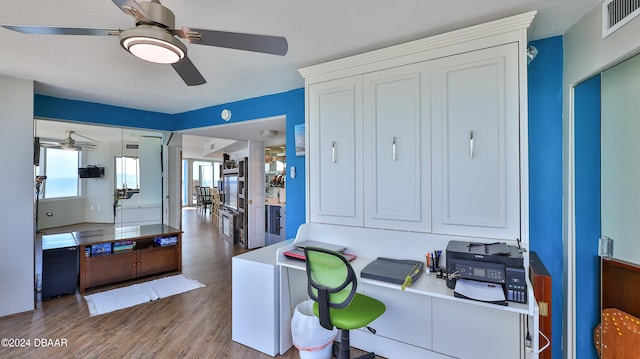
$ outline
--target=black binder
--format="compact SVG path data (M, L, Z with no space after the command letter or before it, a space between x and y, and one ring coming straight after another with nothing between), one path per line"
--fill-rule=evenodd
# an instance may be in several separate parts
M388 282L396 284L403 284L407 276L411 277L412 281L415 281L421 274L424 266L424 262L413 260L401 260L379 257L377 259L371 262L364 267L361 272L361 277Z

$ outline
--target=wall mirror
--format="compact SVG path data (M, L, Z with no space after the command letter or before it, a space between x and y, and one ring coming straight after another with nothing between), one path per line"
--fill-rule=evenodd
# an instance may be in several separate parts
M163 179L162 166L165 134L161 132L36 119L34 125L34 160L36 176L48 176L44 180L36 178L37 207L36 228L40 231L68 228L75 230L88 230L163 222Z
M640 116L640 54L629 59L601 73L601 208L602 234L613 239L614 243L612 257L640 265L640 189Z
M637 187L640 182L640 142L637 137L640 133L640 100L640 55L636 55L606 70L601 73L601 116L600 120L601 148L601 234L614 240L612 250L601 261L601 318L600 325L594 332L596 347L600 344L600 358L635 357L640 350L640 301L635 294L640 288L640 222L640 192Z

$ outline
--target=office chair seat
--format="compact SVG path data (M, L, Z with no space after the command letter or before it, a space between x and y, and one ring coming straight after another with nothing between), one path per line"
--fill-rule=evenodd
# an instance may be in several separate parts
M313 309L314 313L319 319L320 325L327 329L339 328L341 335L339 350L339 359L350 359L350 347L349 330L365 327L385 312L386 307L383 303L373 298L356 292L357 286L357 278L353 269L346 258L339 253L322 248L306 247L305 252L309 296L314 302ZM375 358L375 353L368 353L358 358Z
M329 311L332 325L339 329L347 329L347 330L365 327L378 317L385 312L385 305L379 301L373 298L358 293L357 292L348 307L341 309L336 309L330 308ZM313 309L315 315L319 317L319 309L318 302L314 302Z

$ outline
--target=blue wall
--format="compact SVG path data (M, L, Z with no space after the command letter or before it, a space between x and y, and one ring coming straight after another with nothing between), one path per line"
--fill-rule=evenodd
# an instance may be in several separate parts
M576 232L575 236L576 310L576 353L578 358L590 359L598 357L593 344L593 330L600 320L600 277L598 251L598 241L601 234L601 181L600 170L601 118L600 95L601 89L600 74L575 87L575 121L574 125L575 147L575 219Z
M529 151L529 175L530 249L536 252L552 276L552 352L554 358L562 358L561 345L563 310L563 288L562 284L563 272L562 210L562 78L563 60L562 37L558 36L530 43L539 50L538 56L528 65L528 81Z
M266 118L276 116L286 115L287 168L296 167L297 177L287 179L286 236L290 238L295 236L298 226L305 222L305 164L304 157L296 157L293 127L298 124L304 124L304 89L296 89L287 92L259 97L172 115L168 114L73 100L64 99L40 95L34 96L34 116L38 118L65 120L117 126L173 131ZM221 109L229 109L233 112L231 121L225 122L220 117Z
M133 127L169 131L173 130L173 116L169 114L139 110L121 107L81 101L64 99L41 95L34 95L34 116L37 118L56 119L126 127Z
M200 127L240 122L282 115L286 115L286 144L287 168L296 167L297 178L293 179L289 177L286 180L286 238L294 238L299 225L304 223L306 219L305 208L305 157L295 157L294 125L305 123L304 94L304 89L296 89L283 93L263 96L182 113L175 115L173 119L173 126L174 130L188 129ZM233 117L228 123L220 119L220 112L224 109L230 109Z

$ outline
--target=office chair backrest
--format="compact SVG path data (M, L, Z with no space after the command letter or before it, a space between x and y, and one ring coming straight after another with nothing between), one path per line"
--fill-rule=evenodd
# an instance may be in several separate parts
M313 247L306 247L304 251L305 253L308 284L308 293L312 300L316 301L318 305L320 323L324 328L331 329L334 328L330 321L329 308L345 308L350 304L356 292L357 282L355 273L348 261L339 253L321 248Z

